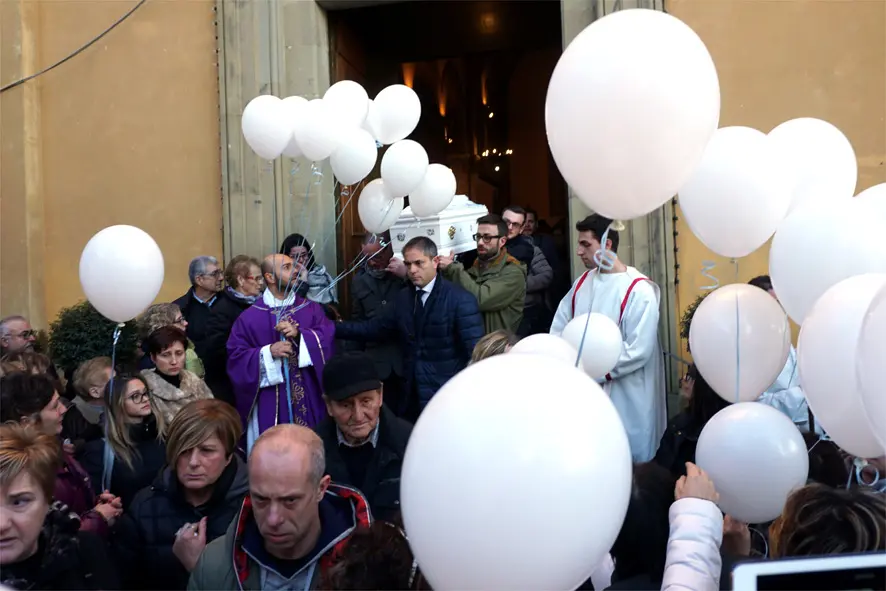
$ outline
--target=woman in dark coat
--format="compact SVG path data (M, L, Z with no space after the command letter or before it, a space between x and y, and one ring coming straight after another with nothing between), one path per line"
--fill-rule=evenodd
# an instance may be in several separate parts
M240 417L234 408L218 400L208 399L190 403L179 412L168 428L167 467L157 476L152 485L139 493L120 522L114 547L118 551L127 589L185 589L192 570L204 546L224 534L237 513L248 490L247 466L234 452L242 431ZM179 542L181 536L198 537L198 546Z
M203 361L205 369L205 382L216 398L235 405L233 388L227 374L227 341L234 323L243 311L252 305L260 296L264 288L264 284L259 262L254 258L242 255L233 258L225 269L226 288L219 294L206 325L206 338L201 342L197 353Z
M162 415L154 413L151 407L147 385L139 375L117 375L113 382L113 392L109 383L105 390L105 404L108 415L108 431L105 438L87 443L79 460L90 476L94 491L101 492L106 489L121 499L124 510L130 505L137 492L151 483L165 463L165 445L161 439L164 428Z
M16 494L16 510L4 515L4 543L0 558L0 584L12 589L67 590L110 590L120 588L114 565L108 558L104 542L93 533L82 531L79 517L60 502L51 504L56 473L61 463L60 447L57 438L42 431L35 426L10 423L0 426L0 482L4 490Z
M0 421L7 423L18 423L31 426L54 438L57 442L62 428L62 418L66 411L57 391L57 384L46 375L32 375L19 372L4 377L0 383ZM120 514L122 509L120 499L108 494L94 495L87 473L69 453L61 450L53 491L54 499L63 503L80 517L79 527L104 537L108 535L109 527Z

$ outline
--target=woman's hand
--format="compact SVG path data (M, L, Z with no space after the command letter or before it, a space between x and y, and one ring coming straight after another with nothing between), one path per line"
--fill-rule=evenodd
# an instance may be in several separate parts
M675 499L678 500L685 498L697 498L717 503L719 499L719 494L717 493L713 483L704 471L691 462L686 462L687 475L682 477L677 481L675 489Z
M112 503L105 503L101 502L95 506L94 511L103 517L110 527L113 525L117 518L122 513L122 509L113 505Z
M750 555L751 547L751 534L747 524L734 519L727 514L724 518L723 531L722 548L731 555L744 557Z
M203 517L197 524L190 523L186 524L176 533L176 538L173 545L173 552L188 572L191 572L195 567L203 550L206 545L206 528L207 518Z

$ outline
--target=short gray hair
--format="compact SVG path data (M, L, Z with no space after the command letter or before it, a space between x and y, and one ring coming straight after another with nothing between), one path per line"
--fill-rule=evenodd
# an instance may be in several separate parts
M202 256L198 256L191 260L188 270L189 278L192 285L196 284L196 278L201 275L205 274L208 265L214 265L218 266L218 261L215 257L204 255Z
M406 243L402 249L402 253L404 253L408 250L412 250L416 249L421 251L426 256L429 258L435 258L438 254L438 250L434 241L424 236L419 236L414 238L413 238Z
M27 318L23 316L19 315L11 315L0 319L0 337L4 337L8 336L9 329L8 326L11 322L19 321L28 322Z

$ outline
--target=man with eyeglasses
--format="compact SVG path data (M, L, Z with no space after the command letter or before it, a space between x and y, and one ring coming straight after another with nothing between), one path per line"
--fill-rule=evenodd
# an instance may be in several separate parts
M460 263L454 261L454 253L439 257L439 266L445 278L460 286L476 297L483 318L486 335L499 329L516 333L522 320L526 285L527 268L509 253L505 246L508 240L508 226L499 215L490 214L477 219L478 229L474 237L477 243L477 259L468 270Z
M16 315L14 316L9 316L0 320L0 355L4 355L33 350L36 340L36 332L31 326L26 318L22 316Z
M223 289L224 279L223 270L214 256L197 256L190 262L188 272L192 287L186 294L173 302L178 305L187 324L186 335L199 349L206 337L206 329L212 306L216 301L218 294Z
M522 234L527 215L525 210L519 206L511 205L503 209L502 218L508 226L508 252L527 266L526 295L523 313L523 319L517 332L518 336L523 337L549 330L553 314L549 314L546 306L545 295L553 280L554 272L541 248L533 243L531 239Z

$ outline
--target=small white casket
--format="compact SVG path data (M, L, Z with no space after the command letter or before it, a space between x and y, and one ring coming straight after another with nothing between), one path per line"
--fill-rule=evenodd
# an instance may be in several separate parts
M441 255L453 251L457 254L476 249L476 242L473 237L477 230L477 219L487 214L489 210L483 205L472 202L464 195L456 195L448 207L437 215L419 219L414 216L410 207L404 208L397 221L390 229L391 238L396 256L400 257L403 246L411 239L420 236L426 236L435 242Z

